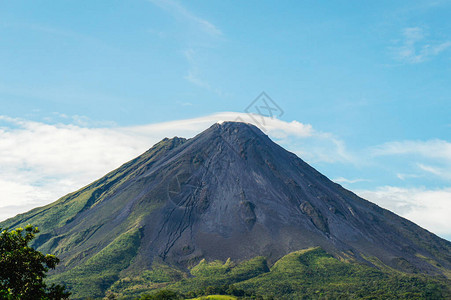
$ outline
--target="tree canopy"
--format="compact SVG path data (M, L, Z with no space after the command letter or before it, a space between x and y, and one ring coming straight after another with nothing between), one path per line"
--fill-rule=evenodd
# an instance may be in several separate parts
M28 224L25 228L17 228L14 230L4 229L0 228L0 299L22 299L26 300L31 299L67 299L71 293L65 291L65 286L57 285L47 286L44 281L46 274L50 269L54 269L59 262L59 259L53 255L45 255L31 247L30 243L39 231L38 228Z

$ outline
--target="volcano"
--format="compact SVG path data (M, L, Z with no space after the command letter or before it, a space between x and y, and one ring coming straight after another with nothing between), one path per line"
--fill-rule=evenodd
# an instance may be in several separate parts
M312 247L320 247L333 256L342 260L351 259L372 265L376 259L387 267L404 272L442 275L451 269L451 244L411 222L360 197L324 176L294 154L279 146L255 126L238 122L225 122L215 124L191 139L175 137L171 139L165 138L143 154L89 185L54 202L2 222L0 227L15 227L30 223L39 227L41 231L34 244L40 251L57 255L62 261L53 274L63 278L75 270L81 274L98 272L106 285L129 274L151 269L157 263L183 269L193 266L203 259L244 261L257 256L265 256L270 264L291 252Z

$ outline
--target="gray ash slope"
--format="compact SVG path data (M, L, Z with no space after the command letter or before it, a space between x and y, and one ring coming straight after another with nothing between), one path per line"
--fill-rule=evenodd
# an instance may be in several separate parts
M188 267L203 258L209 260L230 258L239 261L261 255L273 262L287 253L312 246L318 246L338 257L362 260L374 257L389 266L402 271L438 274L451 269L451 243L436 236L411 222L361 198L325 177L294 154L285 150L273 142L255 126L236 122L225 122L213 126L191 139L176 138L163 140L145 153L90 185L45 207L36 209L3 222L0 226L14 226L29 223L37 224L43 230L36 243L40 250L57 254L63 262L57 271L63 272L84 264L107 247L122 234L137 229L136 246L131 250L132 256L122 269L134 270L148 269L156 259L180 267Z

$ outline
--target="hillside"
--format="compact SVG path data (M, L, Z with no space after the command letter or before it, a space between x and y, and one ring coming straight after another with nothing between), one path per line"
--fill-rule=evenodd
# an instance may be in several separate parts
M312 248L293 252L286 255L269 268L266 259L262 257L257 257L248 261L237 263L230 260L224 262L218 261L208 262L204 260L192 268L185 278L173 278L167 273L166 279L154 277L147 275L122 279L109 290L118 297L124 299L131 299L143 292L162 287L178 292L188 298L205 294L214 293L233 294L239 297L261 297L265 299L372 299L448 299L451 295L450 282L442 278L433 278L428 276L408 274L384 267L378 269L355 261L341 261L333 257L320 248Z

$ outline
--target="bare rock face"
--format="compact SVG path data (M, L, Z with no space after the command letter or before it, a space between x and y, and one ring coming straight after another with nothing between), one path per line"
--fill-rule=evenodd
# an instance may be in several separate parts
M321 213L317 210L308 202L302 202L300 206L301 211L311 218L310 219L315 226L320 230L325 233L329 233L328 225L326 221L324 219Z
M432 234L409 221L359 197L325 177L296 156L274 143L255 126L236 122L226 122L212 126L192 139L175 138L163 140L145 153L83 189L68 195L54 203L8 220L0 225L4 227L30 223L40 226L43 231L37 242L38 249L57 254L63 261L57 272L63 272L83 264L114 242L118 244L118 237L126 233L134 237L133 257L126 266L130 270L148 269L156 259L180 267L187 267L203 259L211 260L215 259L240 261L262 255L273 261L290 252L308 247L319 246L337 257L353 257L364 262L369 257L374 257L392 268L435 274L451 269L451 243Z

